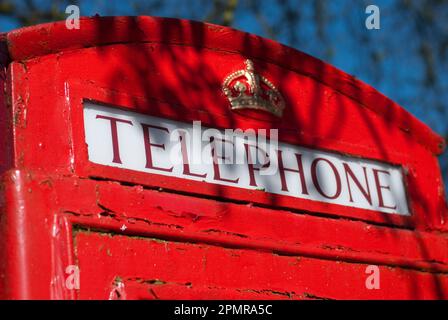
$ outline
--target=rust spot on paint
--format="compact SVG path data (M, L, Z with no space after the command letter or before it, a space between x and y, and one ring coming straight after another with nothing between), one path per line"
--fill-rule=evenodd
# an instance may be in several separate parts
M324 244L320 246L322 249L329 250L344 251L346 251L357 252L351 248L342 246L340 245L332 245Z
M152 285L163 285L167 284L167 282L162 280L156 279L151 279L153 280L142 281Z
M294 292L284 292L268 289L260 289L262 290L254 289L237 289L238 292L244 292L255 293L260 295L264 294L278 296L286 297L289 299L293 299L296 295L296 293Z
M242 238L248 238L248 236L243 234L236 233L225 231L220 230L216 229L208 229L206 230L202 230L202 232L209 233L215 233L227 235L234 236Z
M308 299L323 300L332 300L332 299L324 297L319 296L311 293L305 292L304 291L303 296Z
M48 179L45 179L39 182L40 185L44 185L49 187L50 188L54 187L53 186L53 182L51 178L46 178Z

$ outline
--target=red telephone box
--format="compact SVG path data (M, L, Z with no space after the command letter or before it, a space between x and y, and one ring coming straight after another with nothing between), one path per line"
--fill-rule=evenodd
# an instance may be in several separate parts
M437 156L444 150L444 140L391 100L360 81L315 58L272 41L224 27L182 20L144 17L81 18L80 29L67 30L64 21L14 30L1 37L1 81L7 92L0 91L0 170L2 177L0 192L0 293L2 298L20 299L448 299L448 213Z

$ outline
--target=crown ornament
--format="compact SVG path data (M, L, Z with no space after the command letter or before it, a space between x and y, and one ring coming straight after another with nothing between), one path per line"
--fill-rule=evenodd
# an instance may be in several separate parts
M253 62L248 59L245 62L245 69L236 71L228 75L224 80L222 86L222 90L230 102L232 110L249 109L263 110L278 117L282 116L285 105L283 97L274 85L266 78L256 73Z

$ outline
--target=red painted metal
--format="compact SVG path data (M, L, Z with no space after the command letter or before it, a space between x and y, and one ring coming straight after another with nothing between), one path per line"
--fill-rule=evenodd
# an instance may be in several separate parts
M20 29L1 36L0 43L4 44L0 84L7 86L6 96L0 90L0 170L2 177L0 192L0 295L4 298L102 299L115 298L329 298L333 299L360 298L448 298L448 214L437 156L444 148L443 140L402 108L367 85L317 59L274 42L224 27L181 20L142 17L82 18L80 30L67 30L62 22ZM83 104L86 100L185 122L201 120L205 126L220 128L278 128L280 140L292 144L400 165L404 168L411 218L343 206L204 183L104 166L89 162L84 135ZM283 94L287 106L281 119L257 120L232 112L220 88L223 78L240 67L246 57L255 60L258 71L269 76ZM365 287L365 267L370 264L381 266L381 290L370 290ZM65 268L70 265L80 266L80 290L71 290L65 286Z

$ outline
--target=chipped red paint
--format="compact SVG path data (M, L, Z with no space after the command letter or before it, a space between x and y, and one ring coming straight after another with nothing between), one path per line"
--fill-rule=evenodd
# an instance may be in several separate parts
M16 30L0 37L0 44L8 47L0 50L0 85L6 84L6 95L0 90L0 170L2 177L0 188L0 296L4 298L103 299L114 298L228 298L293 299L320 298L341 299L352 298L407 299L448 298L448 215L437 157L444 149L443 140L402 108L367 85L317 59L274 42L224 27L181 20L136 17L82 19L80 30L67 30L63 21ZM211 128L278 128L280 140L292 144L403 166L411 218L314 201L103 166L89 162L84 137L83 104L87 100L184 122L199 120ZM231 111L221 88L223 78L240 67L245 58L250 58L257 64L257 71L267 75L285 97L286 106L283 118L258 120ZM380 265L381 290L368 290L365 286L365 269L368 264ZM70 290L65 285L65 267L75 264L81 268L80 290Z

